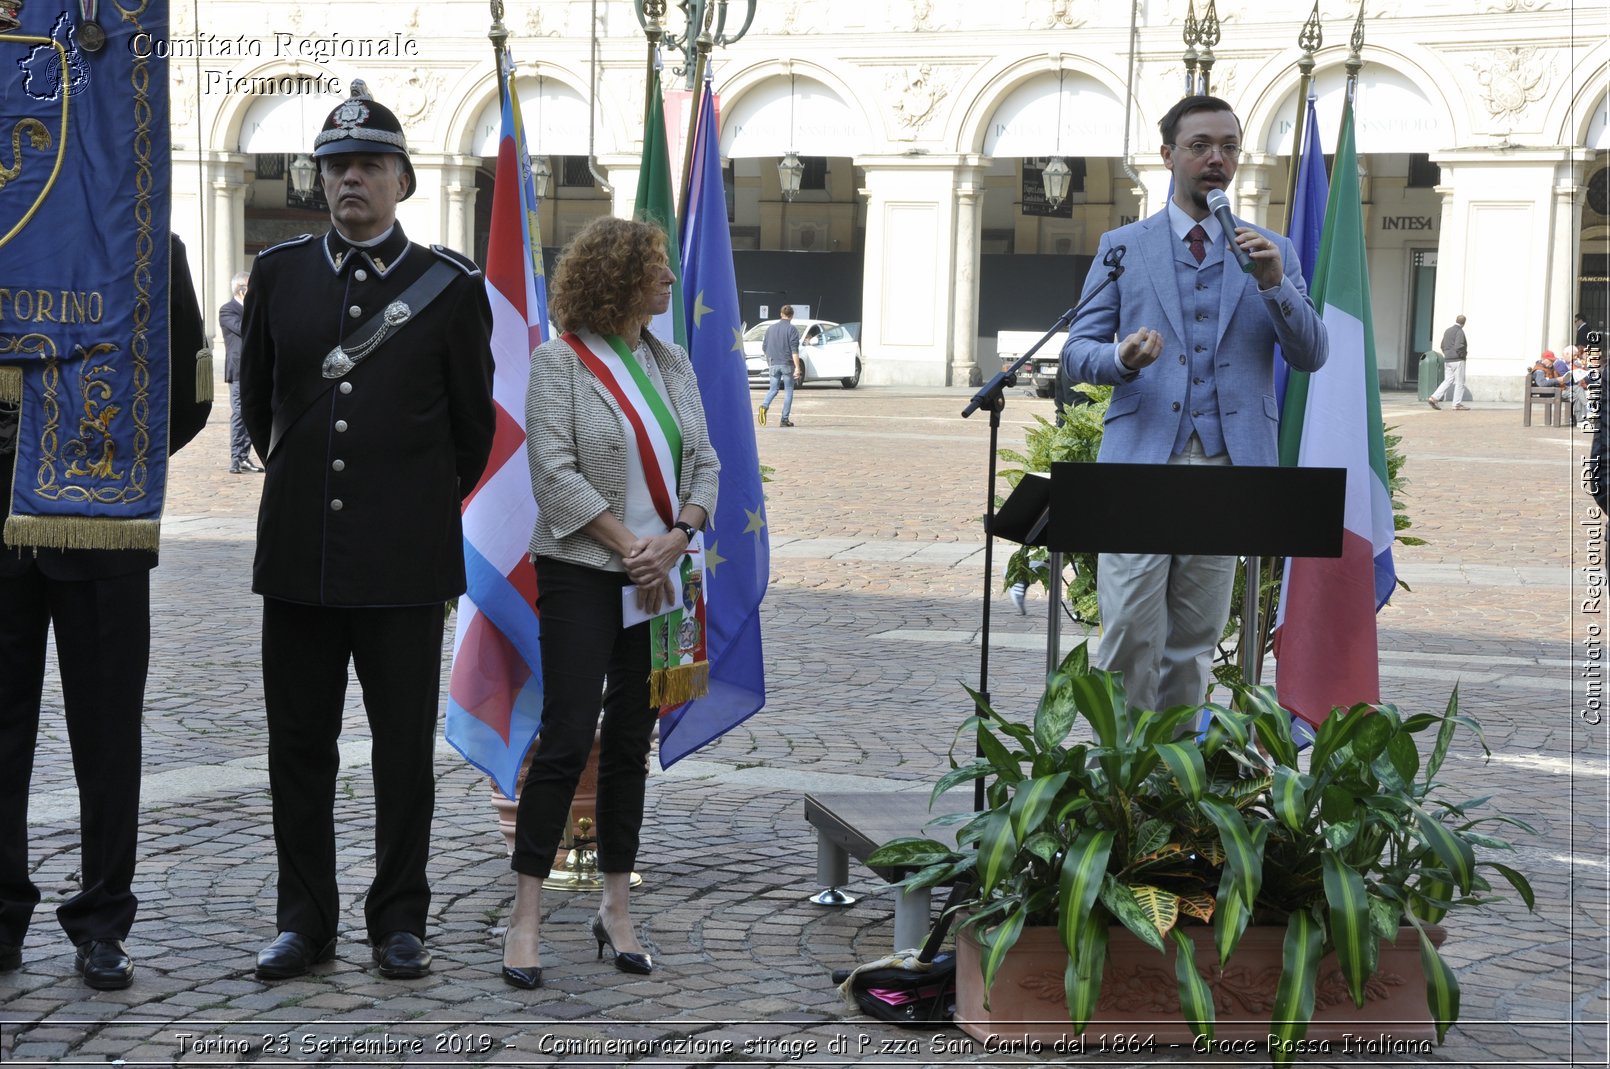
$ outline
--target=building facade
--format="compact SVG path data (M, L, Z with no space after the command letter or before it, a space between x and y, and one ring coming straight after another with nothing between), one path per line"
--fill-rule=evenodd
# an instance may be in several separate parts
M829 319L860 322L867 383L964 384L995 368L995 331L1044 329L1075 301L1102 231L1162 207L1168 188L1155 121L1185 90L1185 0L1000 0L760 0L746 33L713 53L738 281L750 322L787 300ZM1455 314L1468 316L1470 386L1477 399L1518 399L1523 371L1540 351L1568 345L1579 308L1599 330L1610 318L1610 124L1607 120L1610 2L1423 0L1366 13L1356 109L1377 354L1384 386L1406 385ZM418 5L206 0L173 10L168 49L172 95L174 227L189 244L206 306L222 304L230 276L270 243L326 225L319 203L293 181L322 119L358 77L405 122L420 188L398 214L412 237L477 253L484 249L499 116L486 4L475 0ZM556 248L596 213L630 214L637 188L646 72L645 36L631 0L527 0L504 11L530 145L554 173L540 212L545 244ZM1284 229L1288 157L1299 109L1298 38L1309 4L1219 4L1222 36L1209 55L1211 90L1233 103L1243 121L1245 150L1234 188L1237 214ZM1356 4L1320 1L1323 45L1313 54L1322 148L1334 151ZM1051 157L1070 163L1072 190L1060 205L1047 204L1040 175ZM776 163L791 151L806 164L799 195L783 197ZM682 53L666 51L666 85L682 84ZM728 2L728 34L744 20L744 0ZM673 3L667 29L684 31Z

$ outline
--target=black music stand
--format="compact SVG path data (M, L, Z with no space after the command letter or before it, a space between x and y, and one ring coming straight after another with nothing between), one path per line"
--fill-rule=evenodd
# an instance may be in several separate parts
M990 533L1016 543L1049 547L1052 612L1047 654L1049 671L1056 667L1059 639L1056 609L1060 599L1060 554L1070 552L1117 552L1238 556L1341 557L1347 469L1206 465L1176 465L1056 462L1050 474L1032 473L1021 480L994 518ZM1242 636L1258 634L1256 620L1243 614Z

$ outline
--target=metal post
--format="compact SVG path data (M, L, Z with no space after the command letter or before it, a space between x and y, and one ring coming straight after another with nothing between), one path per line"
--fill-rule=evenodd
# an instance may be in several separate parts
M1198 56L1196 45L1199 39L1199 27L1194 8L1194 0L1189 0L1182 33L1185 46L1183 57L1186 73L1185 96L1196 95L1196 75Z
M1199 51L1200 93L1206 95L1211 94L1210 77L1215 58L1212 50L1213 46L1219 43L1221 36L1220 22L1216 10L1216 0L1209 0L1207 11L1202 20L1199 33L1201 47Z

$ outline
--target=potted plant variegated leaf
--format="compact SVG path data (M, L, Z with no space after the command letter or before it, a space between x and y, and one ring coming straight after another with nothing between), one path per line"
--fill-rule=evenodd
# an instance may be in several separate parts
M974 692L977 711L959 729L949 771L936 784L932 795L984 778L986 807L937 822L959 824L954 851L931 838L897 838L870 856L869 865L911 868L910 889L964 881L969 889L958 903L958 1024L976 1036L1024 1033L1076 1043L1094 1021L1137 1053L1147 1043L1188 1042L1205 1051L1267 1044L1276 1066L1319 1052L1415 1054L1442 1040L1459 1013L1458 981L1437 950L1446 912L1490 904L1495 873L1531 908L1534 895L1524 875L1490 857L1510 847L1488 829L1505 824L1532 831L1513 817L1477 814L1486 799L1452 801L1440 776L1457 731L1487 751L1478 723L1458 710L1457 689L1442 712L1405 716L1388 703L1337 710L1317 728L1311 750L1300 752L1271 688L1236 686L1231 707L1209 705L1206 730L1181 737L1197 709L1130 710L1119 677L1090 668L1082 645L1050 677L1031 724L1009 720ZM1031 1025L1066 1014L1067 1025Z

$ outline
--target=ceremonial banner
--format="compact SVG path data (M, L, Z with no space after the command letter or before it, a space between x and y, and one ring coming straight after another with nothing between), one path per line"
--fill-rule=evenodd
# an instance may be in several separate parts
M459 598L446 718L446 739L471 763L490 775L506 797L515 797L519 767L540 726L542 694L535 574L527 552L537 515L525 449L524 414L531 351L545 339L548 312L535 189L509 61L504 78L502 121L485 277L493 318L494 392L497 420L493 449L481 481L463 506L463 534L468 592Z
M12 494L5 504L5 544L100 549L157 548L165 489L169 420L169 195L171 174L166 59L131 44L137 35L166 39L167 0L103 8L104 27L83 20L80 6L55 0L23 0L17 27L0 18L0 425L0 443L15 429L16 456L0 451L14 465Z
M1276 688L1281 704L1313 725L1325 721L1333 707L1380 701L1376 614L1396 585L1391 551L1395 530L1387 474L1351 101L1345 106L1312 298L1329 333L1330 357L1321 373L1291 372L1281 430L1281 461L1286 465L1347 468L1342 557L1338 558L1288 558L1275 630Z
M713 102L708 84L703 94L682 221L683 279L690 353L712 442L721 462L717 511L710 521L705 550L709 693L661 716L659 752L664 768L727 732L763 707L766 695L759 607L769 582L769 539L747 375L742 357L740 321Z

